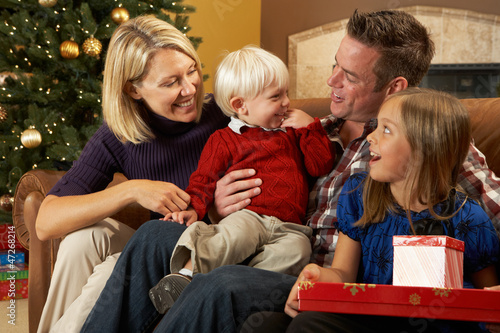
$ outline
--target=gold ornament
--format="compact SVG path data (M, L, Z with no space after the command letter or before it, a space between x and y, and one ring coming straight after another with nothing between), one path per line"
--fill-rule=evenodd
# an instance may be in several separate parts
M100 41L92 36L91 37L85 40L82 46L83 52L90 56L98 57L101 52L102 48L102 45Z
M40 0L38 1L41 6L46 7L52 7L56 5L57 4L57 0Z
M35 129L29 129L24 131L21 135L21 142L25 147L30 149L38 147L41 143L42 141L42 137L39 131Z
M79 55L79 47L77 43L72 40L68 40L61 43L60 48L60 52L62 57L68 59L74 59L78 57Z
M112 10L111 15L112 20L117 24L120 24L129 20L130 16L128 10L122 7L117 7Z
M8 115L7 111L1 104L0 107L0 123L2 123L7 119Z
M12 211L12 207L14 200L14 198L9 194L5 194L0 197L0 205L1 209L8 212Z

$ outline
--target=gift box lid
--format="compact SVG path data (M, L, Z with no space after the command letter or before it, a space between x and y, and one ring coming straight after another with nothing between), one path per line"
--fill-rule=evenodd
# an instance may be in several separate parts
M13 264L1 265L0 268L0 281L2 281L12 279L17 279L15 280L23 279L27 279L29 274L29 269L28 264L24 263L19 263L17 264Z
M340 313L375 315L421 318L431 318L453 320L463 320L483 322L493 322L500 323L500 291L476 289L459 289L399 286L368 284L301 282L298 290L299 307L300 311L316 311Z
M460 240L446 236L393 236L393 246L430 246L445 247L457 250L463 252L464 250L464 242Z

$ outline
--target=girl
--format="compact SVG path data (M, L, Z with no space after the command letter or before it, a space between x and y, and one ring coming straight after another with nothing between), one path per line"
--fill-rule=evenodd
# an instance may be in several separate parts
M430 219L448 223L439 223L445 235L452 229L456 238L465 242L464 263L464 287L482 288L498 284L494 264L498 259L499 241L492 223L479 204L457 189L457 179L471 139L471 129L468 111L455 97L435 91L413 88L391 95L383 104L379 113L377 129L366 138L370 144L371 159L369 173L354 174L345 184L339 199L337 227L340 235L331 269L310 264L303 270L289 296L285 312L294 318L298 314L297 285L299 281L346 282L357 282L380 284L392 284L393 258L392 236L414 234L414 224ZM384 331L418 330L423 328L406 318L394 318L355 316L304 312L293 320L287 330L304 332L321 322L321 328L331 331L340 328L358 332L366 330L376 321ZM451 327L455 323L440 321L431 321L425 324L425 328L438 331L445 327ZM460 323L462 329L467 323Z

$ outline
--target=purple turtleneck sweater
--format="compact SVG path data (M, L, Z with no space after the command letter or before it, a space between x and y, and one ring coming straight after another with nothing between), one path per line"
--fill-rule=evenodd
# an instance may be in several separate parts
M227 126L230 119L221 112L211 95L210 101L204 105L201 119L199 123L185 123L173 121L150 112L150 125L156 137L153 141L137 144L120 142L105 123L100 127L85 146L78 160L74 162L73 166L55 185L48 193L57 196L80 195L87 194L102 190L112 181L114 173L121 172L129 179L146 179L170 182L182 189L186 189L191 173L196 169L201 152L210 135L215 131Z

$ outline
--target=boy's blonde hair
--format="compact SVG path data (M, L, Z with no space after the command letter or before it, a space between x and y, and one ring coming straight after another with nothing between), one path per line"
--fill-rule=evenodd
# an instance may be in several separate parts
M148 72L150 62L159 49L171 48L183 53L195 61L197 70L201 79L202 75L200 59L188 38L172 25L151 15L137 17L122 24L116 29L110 41L106 57L103 85L103 112L104 118L111 131L123 142L130 142L136 144L154 139L154 135L147 122L147 112L142 102L135 100L125 92L125 87L128 81L134 85L139 85ZM197 93L198 121L201 116L204 97L203 83L201 81Z
M452 189L457 187L457 183L460 170L467 155L471 141L471 127L469 113L463 104L456 98L446 93L428 89L410 88L389 96L387 100L394 100L398 102L401 113L402 129L410 145L412 153L407 172L406 189L413 195L408 200L415 199L427 207L432 215L439 220L447 219L454 215L448 216L439 216L432 207L448 198ZM388 212L397 210L388 183L378 182L367 176L363 194L364 213L357 225L364 226L382 221ZM403 203L408 208L410 203Z
M289 80L289 76L287 68L281 59L269 52L261 48L252 45L248 45L239 50L227 54L218 66L214 78L214 93L216 102L225 114L232 117L235 113L231 105L230 100L234 97L239 97L250 100L256 97L267 87L276 82L280 89L288 86Z

